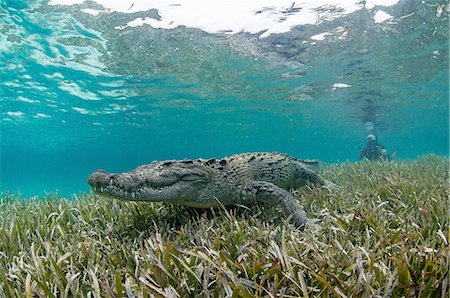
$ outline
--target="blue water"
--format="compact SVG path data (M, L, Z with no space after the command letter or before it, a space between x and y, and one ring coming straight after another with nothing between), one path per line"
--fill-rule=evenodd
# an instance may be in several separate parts
M437 6L443 2L403 1L386 9L396 22L375 24L370 17L376 10L361 10L331 21L295 27L289 32L261 38L254 34L242 33L231 36L223 34L209 34L197 29L181 28L170 30L152 28L148 25L119 31L113 28L137 17L116 13L93 16L80 12L77 6L48 6L46 1L0 1L0 10L1 192L19 193L25 197L54 192L67 196L88 191L86 178L92 171L101 168L111 171L125 171L156 159L215 157L250 151L279 151L301 158L316 158L328 163L358 161L357 147L363 147L367 133L375 132L383 145L391 151L396 147L398 159L411 159L429 153L449 156L449 69L448 10L437 16ZM329 38L312 45L310 37L340 27L345 27L349 35L344 39ZM335 88L337 83L350 86L346 88ZM140 13L151 15L154 11Z

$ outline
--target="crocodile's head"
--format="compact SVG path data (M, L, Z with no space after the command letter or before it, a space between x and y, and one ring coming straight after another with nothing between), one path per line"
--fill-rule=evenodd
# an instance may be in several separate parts
M141 166L132 171L118 174L111 174L101 170L97 170L88 177L88 183L93 191L98 195L126 200L159 201L172 202L193 200L199 197L205 189L210 180L210 175L206 166L199 162L190 160L183 161L159 161L146 165Z

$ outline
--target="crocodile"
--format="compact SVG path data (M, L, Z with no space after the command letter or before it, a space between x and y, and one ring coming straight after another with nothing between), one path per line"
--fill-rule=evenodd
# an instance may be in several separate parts
M339 189L336 185L317 174L312 168L319 161L297 159L284 154L264 152L259 153L245 153L223 158L154 161L150 164L142 165L131 171L117 174L98 170L88 177L88 183L95 194L106 197L135 201L163 202L199 208L205 208L238 205L244 205L248 206L258 202L268 203L282 208L287 216L290 216L294 224L303 229L309 220L302 206L289 190L303 186L309 182L321 185L328 189Z

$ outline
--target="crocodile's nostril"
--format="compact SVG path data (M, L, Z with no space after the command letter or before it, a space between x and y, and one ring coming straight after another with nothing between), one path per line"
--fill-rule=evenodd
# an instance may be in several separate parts
M106 172L103 170L98 170L90 175L88 178L87 183L91 186L100 187L104 186L109 185L110 181L110 175Z

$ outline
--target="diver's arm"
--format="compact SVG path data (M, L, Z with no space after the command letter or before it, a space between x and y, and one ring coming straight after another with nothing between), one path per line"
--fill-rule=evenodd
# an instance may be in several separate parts
M364 150L360 148L358 148L359 159L362 160L364 157Z

